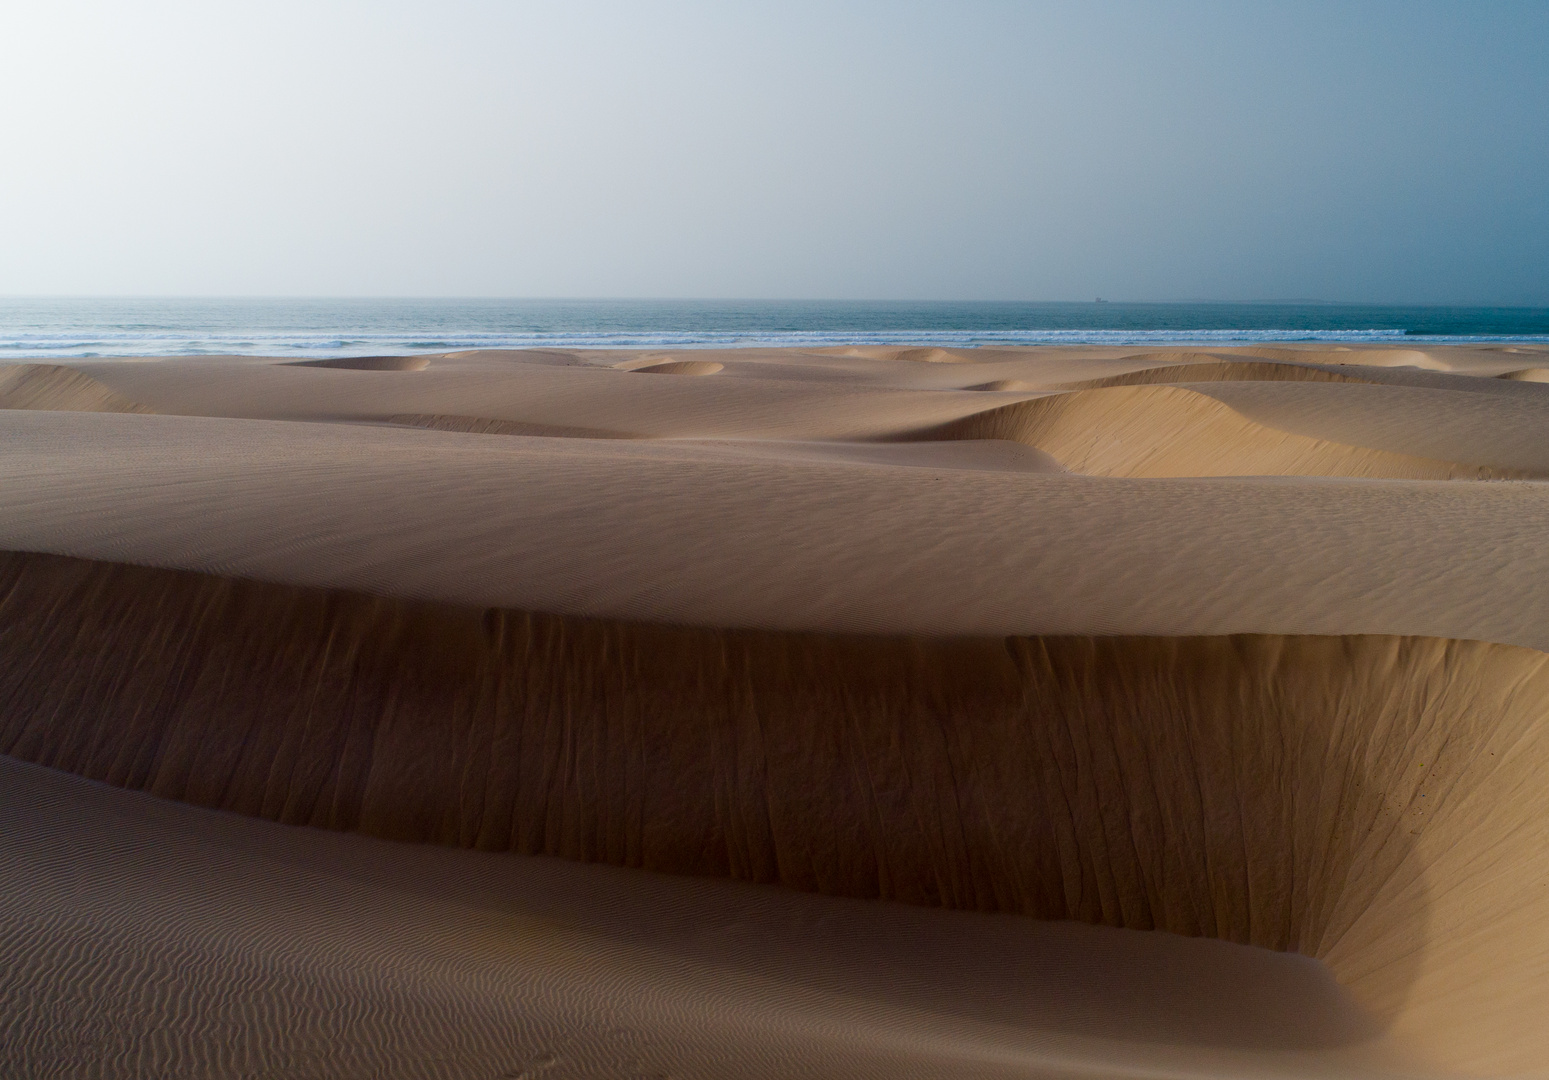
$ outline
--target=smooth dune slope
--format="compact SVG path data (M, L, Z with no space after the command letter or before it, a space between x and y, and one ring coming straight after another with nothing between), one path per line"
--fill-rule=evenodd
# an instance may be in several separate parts
M821 897L766 887L419 845L407 846L235 817L105 787L65 774L0 758L0 988L0 1074L29 1077L373 1077L390 1080L643 1078L809 1080L933 1077L1376 1076L1414 1076L1317 961L1209 940Z
M1010 469L961 469L961 444L856 442L853 457L830 453L833 442L801 441L782 454L776 440L598 439L487 435L381 425L0 411L0 546L428 600L691 625L923 635L1084 634L1372 633L1461 638L1548 648L1549 490L1538 483L1297 478L1115 478ZM357 379L415 379L429 373L343 373ZM908 466L887 466L887 454L904 452ZM1029 450L1004 439L972 442ZM931 446L948 452L931 468Z
M1249 350L953 349L482 352L293 363L235 357L0 367L0 755L0 962L7 972L0 1067L26 1075L919 1076L1549 1075L1549 622L1549 387L1516 374L1549 366L1539 346L1359 350L1290 346ZM627 1017L627 1054L601 1017Z
M1344 384L1312 387L1274 382L1219 382L1193 385L1193 389L1217 399L1249 419L1269 427L1310 437L1398 454L1479 467L1492 474L1542 476L1549 472L1549 444L1543 436L1549 424L1541 401L1530 398L1508 400L1454 389Z

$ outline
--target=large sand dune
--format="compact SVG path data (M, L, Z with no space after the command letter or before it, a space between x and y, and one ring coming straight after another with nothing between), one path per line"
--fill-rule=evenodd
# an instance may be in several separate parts
M0 486L0 691L0 753L211 810L174 809L16 764L3 772L17 880L59 881L60 901L15 910L1 946L20 981L6 1066L53 1075L201 1075L341 1067L392 1075L1051 1075L1549 1074L1549 851L1548 486L1549 387L1519 378L1545 351L1288 349L1160 354L1073 350L473 354L307 367L234 357L1 372ZM613 1064L582 999L616 1010L661 1054ZM737 932L664 949L657 926L675 904L733 921ZM308 992L339 1013L342 1029L288 1028L277 1001ZM381 838L406 847L209 816L212 810ZM505 1022L543 1032L509 1052L487 1033ZM314 936L285 942L263 928L270 907ZM370 912L326 950L313 948L349 909ZM456 1041L444 1008L476 1017ZM550 867L541 854L623 869ZM225 928L188 913L228 910Z

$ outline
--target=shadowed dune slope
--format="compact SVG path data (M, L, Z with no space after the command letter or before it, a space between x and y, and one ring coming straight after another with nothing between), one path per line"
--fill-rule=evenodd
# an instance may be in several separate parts
M967 389L990 392L1021 392L1038 391L1039 387L1025 380L1015 379L997 379L989 382L968 387Z
M1256 356L1276 361L1325 363L1340 364L1357 363L1364 366L1396 368L1411 368L1430 371L1450 371L1453 367L1424 350L1401 348L1342 348L1336 349L1314 348L1294 349L1271 347L1250 347L1242 350L1242 355Z
M335 358L292 362L287 366L346 370L411 372L424 370L429 366L430 358L425 356L387 355Z
M1509 367L1521 367L1523 353L1508 358L1485 349L1450 350L1446 359L1419 351L1383 349L1333 350L1267 349L1150 352L1100 359L1096 357L1061 363L1053 356L1042 363L1049 375L1037 381L1046 389L1070 390L1165 383L1234 383L1327 384L1424 387L1522 399L1527 388L1510 385Z
M871 638L671 628L409 602L38 555L8 554L0 569L0 752L116 785L280 821L415 840L786 885L805 890L1207 936L1317 957L1373 1012L1446 1065L1517 1068L1543 1060L1549 988L1537 974L1549 959L1549 793L1540 780L1549 758L1549 674L1543 654L1512 647L1411 638Z
M1009 439L1046 451L1070 471L1099 476L1134 477L1240 476L1259 475L1442 479L1520 478L1527 473L1477 464L1430 459L1319 439L1260 425L1216 398L1182 386L1119 385L1017 402L943 425L923 434L932 438Z
M0 409L19 409L61 411L150 413L150 408L121 395L97 380L70 367L48 364L14 364L0 366Z
M1312 366L1305 362L1272 362L1219 358L1204 354L1146 355L1134 359L1152 360L1165 359L1173 361L1169 366L1148 367L1111 376L1063 384L1060 388L1073 390L1123 386L1223 381L1366 382L1356 375Z
M557 438L613 439L638 437L627 433L598 429L548 425L527 422L486 418L474 416L439 414L397 414L387 418L387 423L437 430L477 434L491 434Z

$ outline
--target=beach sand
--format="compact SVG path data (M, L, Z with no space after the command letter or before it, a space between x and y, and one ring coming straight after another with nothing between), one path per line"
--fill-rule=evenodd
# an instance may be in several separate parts
M296 363L241 357L0 365L0 968L0 1073L29 1076L723 1077L1549 1075L1549 443L1549 347L1289 347L1156 352L1096 348L486 352Z

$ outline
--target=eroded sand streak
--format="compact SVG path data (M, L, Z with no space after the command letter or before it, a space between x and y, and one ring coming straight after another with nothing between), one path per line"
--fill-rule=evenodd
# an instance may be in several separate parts
M1543 954L1543 930L1503 942L1480 915L1544 865L1545 800L1523 782L1546 754L1544 654L1516 648L1415 638L1086 638L917 640L679 629L400 601L45 556L12 554L3 560L0 751L97 780L264 818L381 836L785 885L811 891L1213 937L1323 958L1370 1010L1403 1028L1456 1016L1445 1045L1473 1057L1530 1051L1482 1038L1484 1004L1508 982L1527 1009L1545 992L1523 964ZM1481 972L1467 956L1430 964L1436 926L1463 915L1477 955L1517 953L1519 962ZM1458 861L1472 861L1471 886L1496 879L1505 891L1434 911L1438 874L1448 897Z

